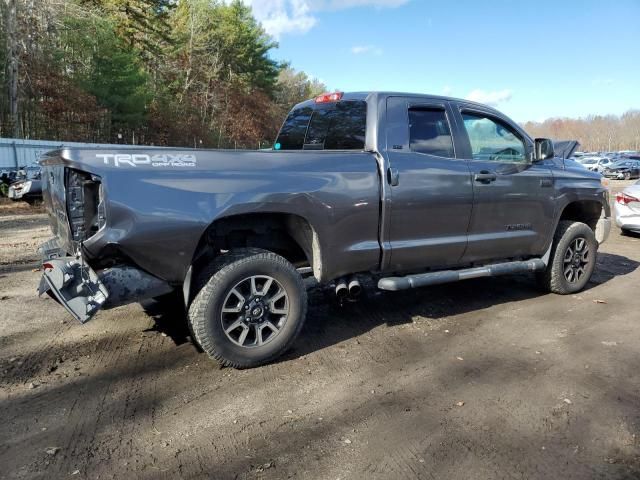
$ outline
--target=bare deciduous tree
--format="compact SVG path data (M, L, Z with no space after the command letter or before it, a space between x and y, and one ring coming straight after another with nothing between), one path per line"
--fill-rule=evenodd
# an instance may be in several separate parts
M566 118L557 118L549 119L541 123L537 122L527 122L523 126L532 137L547 137L559 140L578 140L585 151L597 151L602 152L626 150L640 150L640 110L630 110L620 116L611 115L601 116L591 116L576 119Z
M18 89L19 59L17 29L17 0L4 0L5 6L5 11L3 16L5 20L6 43L7 65L7 85L8 113L10 125L9 129L12 133L14 137L19 137L20 131L18 117Z

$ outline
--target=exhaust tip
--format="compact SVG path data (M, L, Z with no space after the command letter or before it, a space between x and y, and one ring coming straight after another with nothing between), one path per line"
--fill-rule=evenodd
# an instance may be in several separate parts
M349 290L345 279L340 279L336 284L335 292L338 299L342 300L346 298L349 294Z
M362 288L359 281L357 279L353 278L354 279L351 279L348 285L348 289L349 295L350 297L355 298L359 297L362 292Z

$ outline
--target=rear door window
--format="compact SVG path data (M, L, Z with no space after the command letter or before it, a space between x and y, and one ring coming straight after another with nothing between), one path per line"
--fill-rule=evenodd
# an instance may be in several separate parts
M433 108L413 107L409 109L409 126L410 150L414 152L443 157L452 158L455 156L453 142L451 132L444 109Z

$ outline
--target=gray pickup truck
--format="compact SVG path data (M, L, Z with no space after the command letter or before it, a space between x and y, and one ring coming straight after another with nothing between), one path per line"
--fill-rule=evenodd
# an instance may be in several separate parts
M172 298L185 304L193 338L205 352L223 364L239 368L255 366L273 360L291 346L304 323L307 299L303 276L312 276L321 284L335 283L336 295L341 299L358 296L362 276L374 277L380 290L399 290L471 278L534 271L542 288L562 295L584 288L594 270L598 246L609 236L610 207L607 183L598 173L566 166L554 153L550 139L531 139L516 123L492 108L464 100L424 95L373 92L327 94L295 106L285 120L271 151L236 151L141 148L112 150L67 149L51 152L41 160L44 198L55 237L41 247L44 269L39 293L47 292L83 323L100 310L150 298Z

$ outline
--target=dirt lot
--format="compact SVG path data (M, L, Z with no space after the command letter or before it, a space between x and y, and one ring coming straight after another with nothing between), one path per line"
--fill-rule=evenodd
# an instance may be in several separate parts
M153 304L130 306L103 312L83 327L70 319L52 300L36 298L35 290L39 277L34 247L49 236L44 213L0 211L0 478L102 478L312 479L607 478L640 478L640 294L640 237L622 237L616 228L600 252L597 270L585 293L566 297L539 294L529 276L482 279L402 293L370 292L362 302L340 308L327 291L313 289L307 325L293 350L279 363L247 371L220 369L189 342L180 311L163 311Z

